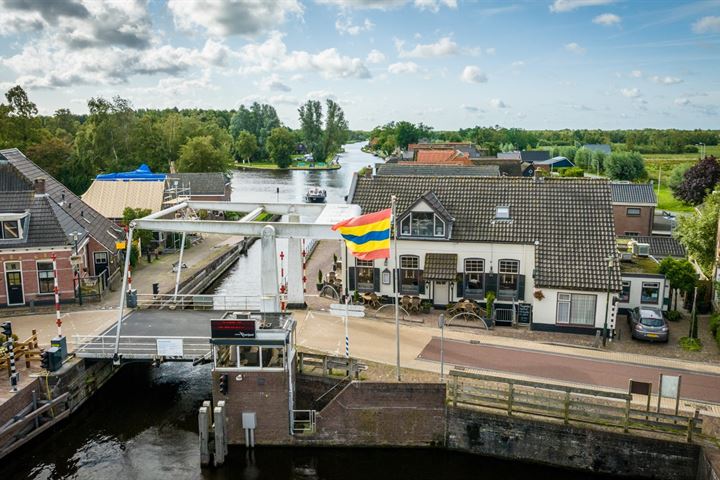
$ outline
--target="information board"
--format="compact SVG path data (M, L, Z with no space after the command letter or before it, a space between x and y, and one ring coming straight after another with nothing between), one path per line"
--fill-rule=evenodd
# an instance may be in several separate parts
M159 338L156 340L157 348L157 353L159 356L174 357L181 357L184 355L183 346L183 339L165 339Z
M238 320L234 319L219 319L215 320L211 320L211 338L256 338L256 321L251 319L242 319Z
M523 324L527 324L531 323L532 311L532 305L530 304L520 303L522 304L518 304L518 323Z

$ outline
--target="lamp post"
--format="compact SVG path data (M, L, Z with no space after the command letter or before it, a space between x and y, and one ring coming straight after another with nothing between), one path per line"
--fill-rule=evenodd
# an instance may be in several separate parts
M603 332L603 339L602 343L604 348L606 346L608 335L608 319L610 299L610 292L612 277L612 270L614 266L614 261L615 259L612 255L607 258L608 264L608 279L607 288L606 305L604 321Z
M81 276L81 272L79 264L76 264L75 268L74 266L75 273L77 276L78 300L80 306L84 305L82 299ZM73 232L72 235L74 242L75 256L79 258L78 245L78 232Z
M440 364L441 368L440 377L440 382L444 381L444 334L445 318L444 314L440 314L438 320L438 325L441 330L440 358Z

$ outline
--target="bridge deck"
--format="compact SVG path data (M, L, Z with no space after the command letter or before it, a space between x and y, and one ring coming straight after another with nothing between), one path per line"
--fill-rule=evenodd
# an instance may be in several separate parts
M122 323L119 353L122 359L138 359L151 360L162 357L171 360L191 361L206 355L210 350L210 320L221 318L226 311L194 310L160 310L148 309L133 311L124 318ZM112 358L115 352L115 342L117 323L99 335L74 337L75 352L78 357L87 358Z

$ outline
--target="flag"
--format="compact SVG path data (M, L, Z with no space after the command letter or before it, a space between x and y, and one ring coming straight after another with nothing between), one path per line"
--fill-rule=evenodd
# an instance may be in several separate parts
M352 255L362 260L387 259L390 255L391 208L380 211L344 220L332 226L332 230L339 232L345 240L348 249Z

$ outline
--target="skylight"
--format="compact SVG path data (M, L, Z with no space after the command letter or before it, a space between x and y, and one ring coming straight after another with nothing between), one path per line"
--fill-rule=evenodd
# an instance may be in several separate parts
M496 209L496 213L495 218L499 220L508 220L510 219L510 215L509 206L497 206Z

